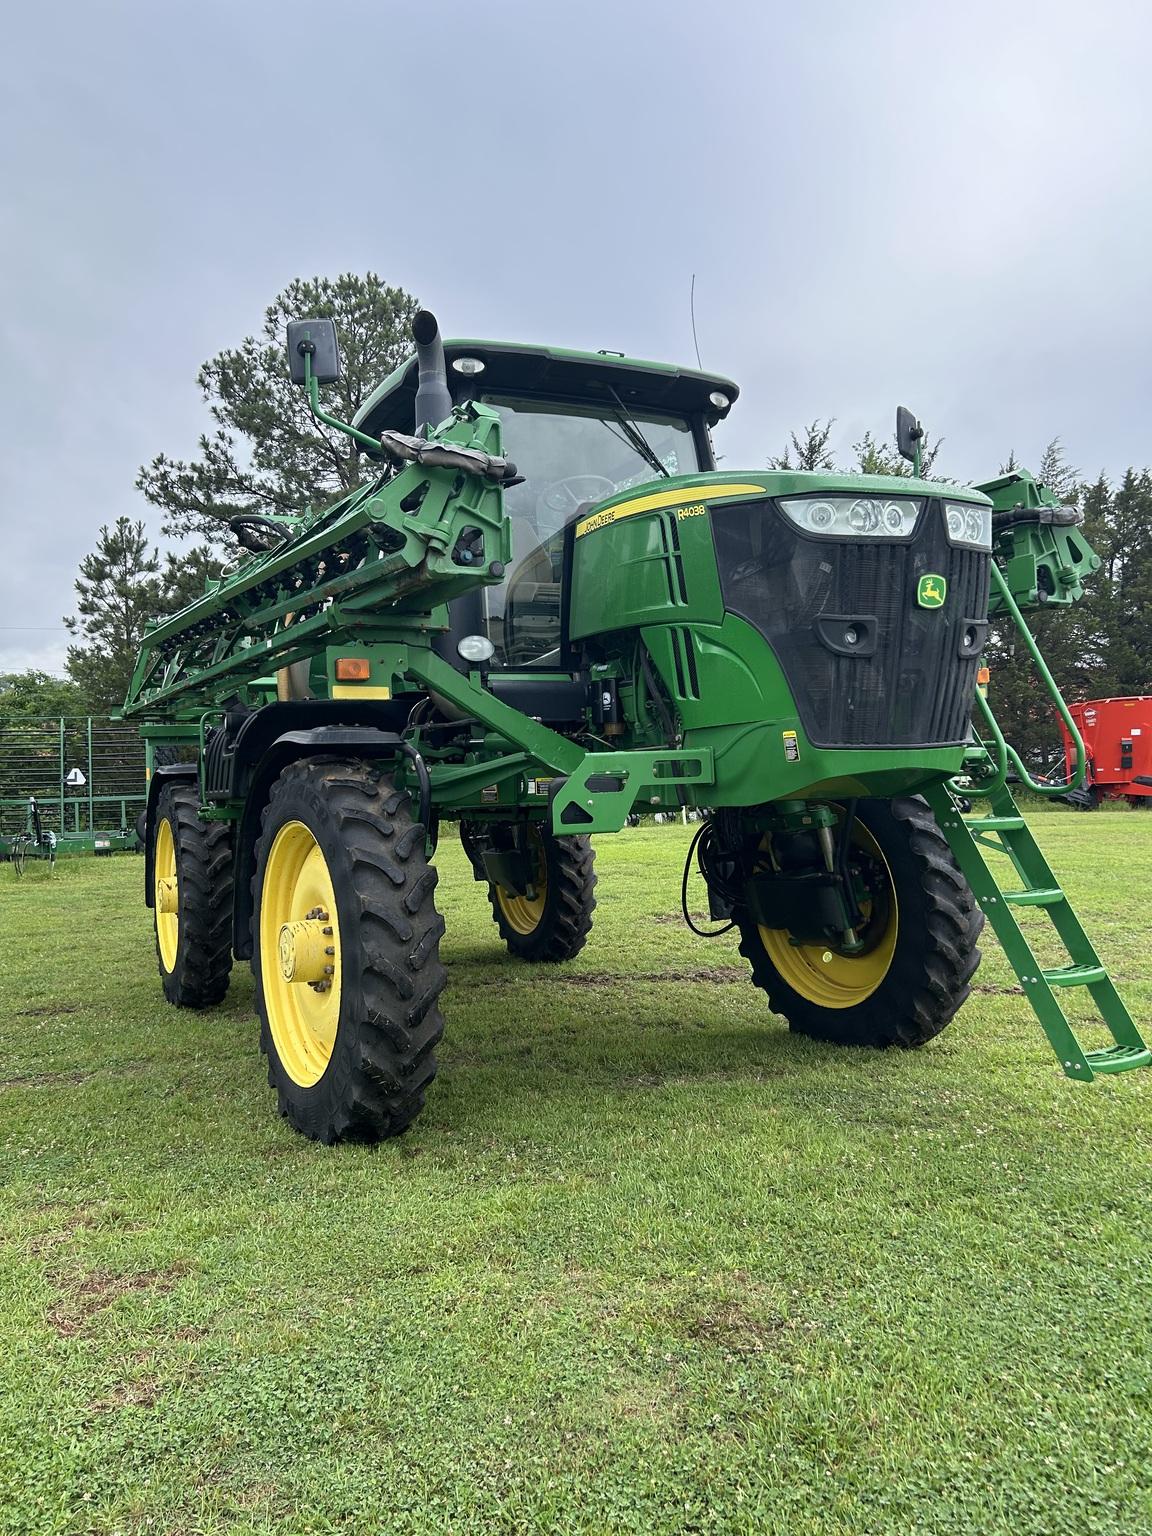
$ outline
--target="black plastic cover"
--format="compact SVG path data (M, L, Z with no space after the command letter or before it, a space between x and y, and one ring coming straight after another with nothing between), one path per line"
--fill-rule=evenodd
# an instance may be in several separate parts
M966 740L980 657L979 645L964 645L965 631L987 619L990 555L950 545L938 499L928 498L911 541L901 542L867 538L806 537L770 500L741 502L711 510L711 517L725 608L743 617L765 636L783 667L808 739L821 748L960 745ZM830 637L844 630L843 615L867 616L867 655L847 646L839 655L829 645ZM946 604L935 610L918 606L919 578L930 573L947 581Z
M341 375L341 368L338 343L334 322L330 319L312 319L289 322L287 329L287 344L291 381L298 385L305 385L305 355L310 349L312 360L312 373L319 384L326 384L338 381Z

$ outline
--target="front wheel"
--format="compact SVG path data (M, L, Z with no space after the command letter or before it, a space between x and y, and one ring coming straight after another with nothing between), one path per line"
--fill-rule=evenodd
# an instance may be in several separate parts
M282 1114L304 1135L330 1144L340 1140L375 1141L401 1134L419 1113L436 1068L433 1052L444 1028L437 1000L447 978L438 956L443 924L434 904L435 873L425 855L425 829L411 816L408 799L377 766L362 761L313 758L289 765L275 782L262 821L254 881L253 958L263 1048Z
M766 991L770 1008L786 1017L792 1030L830 1043L876 1047L917 1047L941 1032L969 994L969 984L981 958L977 942L985 920L927 804L921 797L903 797L859 800L852 832L851 862L862 918L852 946L828 942L799 942L786 930L758 926L746 909L736 908L741 953L750 962L754 984ZM763 850L765 859L771 859L771 844Z

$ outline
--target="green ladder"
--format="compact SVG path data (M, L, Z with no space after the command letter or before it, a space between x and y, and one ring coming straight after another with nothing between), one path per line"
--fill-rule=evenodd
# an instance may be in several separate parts
M1006 786L1001 785L988 795L991 814L966 821L946 784L938 783L924 793L959 865L995 933L1068 1077L1087 1083L1098 1073L1115 1073L1152 1065L1152 1055ZM1114 1042L1111 1047L1084 1052L1057 998L1057 988L1085 986ZM1013 911L1014 906L1044 908L1072 963L1046 970L1041 967ZM985 860L984 849L1006 854L1021 881L1020 890L1002 891Z

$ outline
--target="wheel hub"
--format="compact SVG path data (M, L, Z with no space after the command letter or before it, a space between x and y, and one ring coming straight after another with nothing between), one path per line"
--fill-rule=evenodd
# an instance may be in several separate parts
M165 915L170 915L178 913L178 894L177 879L173 877L160 877L156 879L155 894L155 908L158 913Z
M335 948L329 914L320 908L314 908L302 919L285 922L280 929L278 939L278 960L282 977L286 982L307 984L318 990L328 990L335 967Z

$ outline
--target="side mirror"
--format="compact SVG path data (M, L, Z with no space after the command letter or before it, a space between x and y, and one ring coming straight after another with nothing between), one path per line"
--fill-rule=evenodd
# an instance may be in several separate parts
M312 376L319 385L337 382L341 376L339 350L334 322L330 319L311 319L289 322L287 329L287 345L291 382L302 386L306 383L305 357L310 355Z
M898 451L901 457L915 465L918 460L921 443L924 437L924 431L912 412L904 406L899 406L896 415L896 438Z

